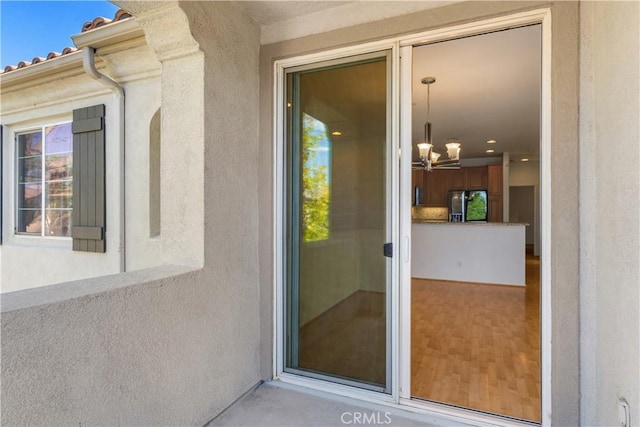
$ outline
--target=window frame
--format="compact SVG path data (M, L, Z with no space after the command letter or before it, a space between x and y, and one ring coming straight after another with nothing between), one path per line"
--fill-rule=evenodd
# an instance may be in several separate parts
M20 239L45 239L48 241L55 241L72 242L71 226L69 228L69 236L61 236L47 235L45 223L46 199L46 143L45 130L49 127L64 125L70 125L70 131L74 121L69 117L65 115L65 117L55 121L43 121L37 122L32 125L13 129L12 132L12 148L11 152L12 156L13 170L11 171L13 199L13 235ZM41 200L41 221L42 225L39 233L18 232L20 207L19 194L19 187L20 183L19 176L19 153L18 140L19 136L37 132L41 132L42 138L41 173L39 182L42 187ZM67 209L72 213L69 220L71 224L73 208ZM69 154L73 155L73 146ZM73 184L73 176L69 182ZM69 134L73 139L73 133Z

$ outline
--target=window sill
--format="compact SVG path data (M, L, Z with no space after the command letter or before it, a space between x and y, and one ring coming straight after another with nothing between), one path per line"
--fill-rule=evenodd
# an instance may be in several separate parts
M30 247L36 249L57 249L72 250L72 238L68 237L47 237L22 234L12 234L2 243L6 246Z

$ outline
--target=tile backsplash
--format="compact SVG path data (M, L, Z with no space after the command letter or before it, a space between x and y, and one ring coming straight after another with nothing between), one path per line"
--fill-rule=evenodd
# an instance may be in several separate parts
M412 206L412 219L430 220L437 221L448 221L448 207L434 207L416 206Z

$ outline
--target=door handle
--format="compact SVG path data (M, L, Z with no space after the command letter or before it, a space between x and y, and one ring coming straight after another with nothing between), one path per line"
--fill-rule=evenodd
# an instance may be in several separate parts
M383 252L384 256L389 258L393 257L393 243L385 243L383 246Z

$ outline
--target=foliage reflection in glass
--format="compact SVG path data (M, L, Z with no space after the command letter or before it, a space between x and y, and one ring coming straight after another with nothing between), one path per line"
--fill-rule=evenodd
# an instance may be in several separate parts
M322 122L303 112L302 167L303 165L302 182L303 193L302 198L302 221L304 241L309 242L329 239L330 169L331 145L327 126Z

